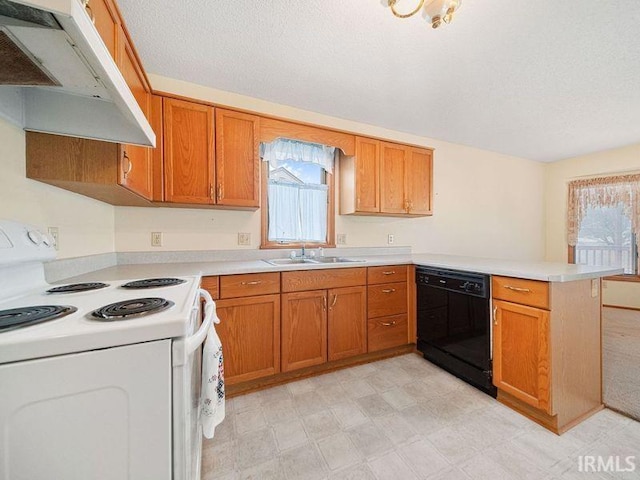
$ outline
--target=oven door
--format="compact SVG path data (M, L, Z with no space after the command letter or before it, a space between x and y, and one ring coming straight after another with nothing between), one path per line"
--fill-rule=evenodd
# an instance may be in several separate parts
M202 447L202 430L198 415L201 389L202 353L201 343L195 347L189 346L190 342L202 329L202 314L200 295L194 303L191 316L188 337L174 340L173 347L173 480L200 480L200 467Z

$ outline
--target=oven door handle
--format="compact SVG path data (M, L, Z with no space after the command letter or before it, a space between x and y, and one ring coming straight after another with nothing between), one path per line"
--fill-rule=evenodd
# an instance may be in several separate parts
M200 327L196 333L185 340L185 351L186 355L190 355L192 353L203 344L213 323L219 324L220 320L217 315L216 310L216 305L209 292L203 289L199 289L199 296L205 300L204 311L205 315L204 319Z

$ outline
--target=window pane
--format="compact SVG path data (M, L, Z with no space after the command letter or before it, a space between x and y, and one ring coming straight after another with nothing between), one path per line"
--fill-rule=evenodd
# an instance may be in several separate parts
M625 215L622 205L615 207L589 208L581 224L576 249L576 263L599 266L610 266L616 268L624 268L625 273L631 274L636 273L635 242L629 217Z
M284 161L276 169L270 165L269 170L268 193L268 240L287 243L323 243L327 241L327 211L328 189L326 182L326 172L320 165L297 161Z

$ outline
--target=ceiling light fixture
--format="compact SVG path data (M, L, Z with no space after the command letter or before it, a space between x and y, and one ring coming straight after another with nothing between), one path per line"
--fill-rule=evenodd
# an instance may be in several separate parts
M423 14L426 20L429 21L434 29L438 28L443 22L450 23L463 0L420 0L416 8L408 13L401 13L396 10L396 6L399 0L388 0L388 5L395 16L399 18L407 18L411 17L419 12L423 9Z

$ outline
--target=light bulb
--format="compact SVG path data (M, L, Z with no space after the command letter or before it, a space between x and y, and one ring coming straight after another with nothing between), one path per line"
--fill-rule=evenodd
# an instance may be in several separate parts
M456 10L460 7L462 0L431 0L426 3L423 10L425 19L431 23L433 28L438 28L441 24L443 20L446 23L450 23Z

